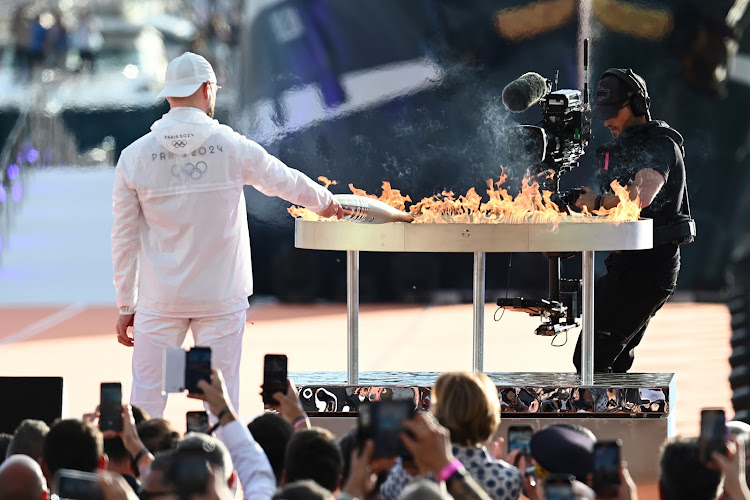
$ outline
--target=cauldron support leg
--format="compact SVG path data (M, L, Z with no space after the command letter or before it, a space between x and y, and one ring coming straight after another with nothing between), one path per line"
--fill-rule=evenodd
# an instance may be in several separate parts
M358 325L359 303L359 251L348 250L347 253L347 383L352 385L358 384L359 380L358 349Z
M486 262L486 252L474 252L473 283L473 371L483 372L484 331L485 282Z
M583 287L582 328L581 333L582 337L581 350L582 355L581 360L581 381L582 385L593 385L594 359L594 257L595 251L582 251L582 275Z

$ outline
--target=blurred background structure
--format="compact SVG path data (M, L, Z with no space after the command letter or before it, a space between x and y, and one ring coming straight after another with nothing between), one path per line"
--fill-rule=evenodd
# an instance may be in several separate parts
M487 179L498 178L504 166L516 184L524 172L509 159L506 132L514 125L539 121L539 106L514 116L501 105L501 88L528 70L559 80L561 88L582 88L581 43L588 36L592 47L589 77L592 87L608 67L631 67L647 80L654 118L665 120L685 136L691 207L699 229L695 243L683 247L683 266L675 300L732 301L735 355L732 384L750 403L750 338L747 333L747 274L750 243L750 39L742 35L750 17L744 0L413 0L5 0L0 3L0 304L87 302L114 303L109 267L110 178L121 149L140 136L168 109L165 101L156 99L168 60L188 49L203 55L215 66L220 86L216 117L256 141L295 169L337 181L331 191L349 193L348 184L379 195L383 180L416 200L447 190L461 195L473 186L481 193ZM344 301L345 261L338 253L297 250L293 246L293 221L281 200L267 198L248 186L246 191L257 295L287 302ZM471 255L362 254L360 293L363 301L468 302L471 296ZM548 265L543 255L515 255L510 267L507 254L488 255L487 294L545 295ZM592 183L594 150L611 138L600 122L594 122L594 139L580 165L562 179L564 189ZM570 260L562 272L573 275L581 265Z

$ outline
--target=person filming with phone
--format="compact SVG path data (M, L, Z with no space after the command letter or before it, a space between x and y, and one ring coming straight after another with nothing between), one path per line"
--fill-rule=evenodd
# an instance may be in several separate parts
M517 468L492 456L486 446L495 433L500 422L500 405L496 387L485 374L477 372L446 372L439 376L434 387L431 410L440 424L449 429L452 446L452 453L493 500L516 500L521 492L521 475ZM397 461L380 491L384 500L396 500L410 479L402 461Z
M742 437L731 435L727 425L725 411L720 408L702 408L700 416L700 434L698 438L675 438L664 446L660 460L661 471L659 484L661 496L664 500L670 500L689 497L698 500L719 498L737 500L750 499L750 490L747 485L745 443Z
M294 204L302 205L324 217L342 216L342 210L329 191L301 172L293 169L269 154L259 145L213 119L218 86L214 70L204 57L187 52L172 60L167 67L164 87L158 96L167 98L170 111L152 125L151 131L124 149L116 166L113 193L113 223L111 239L114 279L119 316L115 326L118 342L133 349L131 401L156 418L163 416L167 397L161 393L163 350L181 346L188 330L192 331L196 346L206 346L212 349L212 365L224 373L230 398L236 410L239 398L239 371L248 300L253 291L248 225L243 187L250 184L266 195L280 197ZM128 326L133 326L132 336L128 334Z
M220 428L220 440L225 445L243 489L245 500L271 498L276 488L276 480L273 470L265 453L249 431L240 421L227 390L227 386L221 370L212 369L210 383L203 379L197 382L202 392L188 395L189 398L203 400L214 415L220 415L218 423L208 433L212 433ZM203 435L193 434L204 440Z

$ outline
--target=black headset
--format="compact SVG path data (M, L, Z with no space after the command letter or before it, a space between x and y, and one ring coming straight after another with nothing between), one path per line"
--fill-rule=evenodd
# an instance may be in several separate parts
M616 68L611 68L603 73L602 77L609 75L617 77L628 85L633 92L628 93L629 103L632 111L635 116L646 116L647 120L651 120L650 113L650 98L645 86L633 71L629 68L623 70Z

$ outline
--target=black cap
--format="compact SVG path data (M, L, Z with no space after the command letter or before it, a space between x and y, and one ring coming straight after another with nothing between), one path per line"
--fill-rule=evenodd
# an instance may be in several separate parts
M588 474L594 471L594 441L583 433L567 428L553 425L540 430L534 433L530 441L530 449L532 457L542 467L551 473L573 474L579 481L585 481Z
M624 80L618 77L610 74L602 77L599 82L596 91L596 96L594 106L591 113L591 117L597 119L607 120L615 116L620 109L623 108L633 91Z

